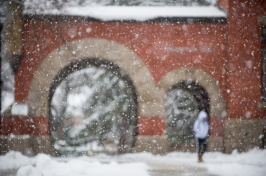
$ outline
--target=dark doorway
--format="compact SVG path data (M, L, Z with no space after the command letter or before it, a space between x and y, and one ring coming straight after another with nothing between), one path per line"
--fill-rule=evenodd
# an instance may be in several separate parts
M51 135L56 149L62 155L67 155L71 154L76 155L85 154L102 153L115 154L129 152L135 144L135 138L137 134L137 95L133 84L130 78L125 71L113 63L102 59L83 59L70 64L61 71L55 78L49 92L49 118Z
M187 151L194 150L193 144L194 142L193 129L193 125L196 119L197 115L200 110L205 110L209 115L210 109L209 98L207 93L205 89L201 85L196 82L190 81L182 81L171 87L167 94L166 103L166 115L167 119L166 121L167 129L167 133L169 141L170 146L170 150L180 150Z

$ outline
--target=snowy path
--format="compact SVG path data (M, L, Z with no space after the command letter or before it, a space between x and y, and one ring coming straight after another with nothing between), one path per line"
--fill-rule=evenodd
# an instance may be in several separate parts
M148 166L150 166L149 174L152 176L192 176L196 175L199 176L209 176L213 175L214 176L214 174L210 174L206 168L199 165L192 165L174 164L168 164L170 163L165 164L161 163L153 164L155 163L148 163Z
M178 176L188 176L192 175L207 176L266 176L266 150L254 149L246 153L241 153L233 152L231 155L219 153L207 153L204 157L205 163L196 163L196 154L194 153L175 152L164 155L153 155L149 153L143 153L127 154L116 156L101 155L77 157L73 158L69 157L65 158L56 158L41 154L34 157L27 157L18 152L12 151L3 156L0 156L0 175L3 176L70 176L123 176Z

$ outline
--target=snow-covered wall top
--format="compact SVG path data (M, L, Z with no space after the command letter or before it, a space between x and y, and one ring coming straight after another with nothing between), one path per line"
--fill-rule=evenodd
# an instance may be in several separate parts
M31 0L26 0L24 4L24 14L52 15L61 15L82 16L89 17L97 19L104 21L117 20L129 20L144 21L161 17L163 18L186 17L219 17L226 18L226 13L216 7L212 4L208 6L200 6L196 5L186 6L119 6L93 5L89 4L85 5L76 4L68 5L61 6L57 8L51 5L47 4L38 4L38 6L34 6L34 3L26 3Z

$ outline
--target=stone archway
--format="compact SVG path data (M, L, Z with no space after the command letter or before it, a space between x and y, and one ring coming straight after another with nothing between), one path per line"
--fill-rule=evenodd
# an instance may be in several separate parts
M136 88L137 94L138 94L139 112L141 114L148 112L147 108L149 109L150 102L154 102L153 96L156 91L154 81L148 69L141 59L132 51L116 42L103 39L98 39L88 38L86 39L78 40L67 43L59 48L50 53L43 61L36 71L32 80L30 88L27 102L29 106L29 115L35 117L48 117L48 99L49 89L54 79L58 72L70 63L74 61L83 59L88 58L101 58L112 62L125 70L131 79Z
M171 150L194 151L194 144L193 125L197 117L199 111L203 110L209 114L209 108L210 110L209 102L209 98L208 94L202 86L196 82L188 81L181 81L171 87L167 93L166 100L166 119L167 133L169 144L169 149Z
M110 61L123 69L131 79L136 89L138 106L138 116L146 118L147 117L164 117L164 108L163 103L164 91L155 86L154 79L146 66L140 58L132 51L126 47L114 41L103 39L88 38L84 39L78 40L68 42L56 49L47 56L45 58L35 72L31 83L27 102L29 109L29 116L34 117L39 117L48 118L49 114L49 102L48 104L49 89L56 75L65 67L72 62L88 58L99 58ZM136 140L136 149L140 148L143 140L153 141L155 137L151 136L146 137L138 136ZM155 139L160 140L164 143L168 142L164 136L160 136ZM163 148L164 152L166 149L164 146ZM49 142L49 139L45 140Z
M99 153L107 153L114 154L130 152L135 145L136 137L138 133L137 122L138 124L137 99L137 95L133 84L130 78L122 68L109 61L101 59L91 59L77 60L71 63L60 71L54 79L49 90L49 120L51 136L55 147L58 153L64 155L73 154L78 155L89 151ZM74 101L70 103L69 98Z
M183 81L191 81L196 82L202 86L205 89L209 96L210 102L210 117L217 118L222 118L226 117L226 105L221 91L214 78L207 73L202 70L195 68L181 68L172 71L168 73L158 82L157 86L165 91L165 93L173 86L177 83Z
M216 81L212 76L200 69L194 68L179 68L168 73L159 81L157 85L159 89L161 89L165 92L165 96L168 91L172 87L177 83L183 81L195 82L202 86L206 91L208 95L209 99L209 104L210 108L209 112L210 118L210 123L211 129L210 131L211 135L208 141L208 147L210 151L223 151L224 147L223 136L224 127L223 126L223 121L227 114L226 105L221 91ZM213 137L212 134L216 134ZM184 149L187 150L187 147Z

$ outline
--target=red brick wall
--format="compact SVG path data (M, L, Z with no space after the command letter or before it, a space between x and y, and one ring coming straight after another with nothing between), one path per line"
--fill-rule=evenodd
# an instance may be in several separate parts
M226 10L230 9L229 8L229 0L220 0L217 2L218 3L216 4L221 6Z
M202 69L214 77L218 81L224 93L226 84L225 71L226 49L226 24L188 24L166 23L127 23L111 22L107 23L95 22L58 22L57 25L38 21L34 22L25 21L23 36L24 48L23 53L24 57L15 77L15 101L22 101L27 100L28 92L29 88L34 72L38 67L41 62L51 51L60 46L65 42L89 37L96 38L102 38L115 41L127 47L139 55L148 67L154 78L155 82L159 81L166 73L180 67L194 67ZM185 51L182 53L175 51L178 48L197 49L198 51L189 52ZM206 51L208 47L212 51ZM91 31L87 32L89 28Z
M153 118L139 118L138 125L139 133L137 134L142 135L146 135L150 136L155 135L165 135L166 133L166 125L165 118L151 117Z
M49 134L48 121L49 120L45 117L33 117L17 116L14 116L10 117L1 117L1 122L0 135L11 135L9 134L18 135L32 135L36 136L45 135Z
M261 34L260 27L257 23L257 17L260 15L266 15L266 3L262 0L251 0L249 1L233 0L229 1L228 24L228 59L229 63L228 70L228 89L230 90L227 101L228 113L228 118L256 118L264 116L262 111L258 110L257 106L261 99Z
M216 23L211 24L205 23L200 24L176 23L132 23L110 22L105 23L99 22L62 22L52 23L40 21L25 21L23 35L23 52L24 58L22 61L15 77L15 101L23 101L27 100L28 92L34 73L42 61L50 52L64 44L64 42L68 42L79 39L88 38L102 38L115 41L127 47L139 55L139 56L148 67L156 83L167 73L175 69L182 67L193 67L202 69L214 77L218 82L224 95L226 92L226 61L227 57L226 53L227 25ZM166 126L164 117L156 118L143 117L139 119L139 135L166 135ZM211 121L211 134L219 136L223 134L223 128L218 126L221 122Z
M23 35L23 42L24 46L23 51L24 58L15 76L15 101L22 101L27 100L29 87L35 71L44 58L52 51L66 42L89 37L94 38L102 38L115 41L127 47L139 55L149 69L154 78L155 82L159 81L166 73L180 67L194 67L202 69L211 75L218 81L227 102L228 114L228 118L255 118L263 116L262 112L257 108L257 103L260 102L261 90L261 58L260 43L261 41L260 28L257 22L257 15L266 15L266 4L262 0L246 1L235 0L227 2L229 4L228 19L228 25L224 24L209 24L205 23L201 24L169 23L132 23L110 22L106 23L98 22L60 22L54 23L39 21L25 21ZM192 49L191 53L187 51L180 52L180 48ZM210 48L209 52L204 52L204 48Z

